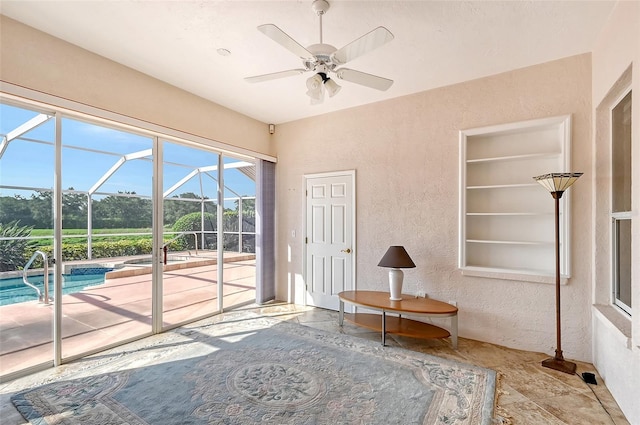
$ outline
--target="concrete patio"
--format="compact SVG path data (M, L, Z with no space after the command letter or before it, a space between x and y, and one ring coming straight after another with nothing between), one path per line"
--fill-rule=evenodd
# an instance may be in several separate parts
M126 341L152 334L152 278L150 265L129 264L107 275L104 284L93 286L79 292L62 296L62 358L76 357L122 341ZM53 361L53 304L46 305L33 301L0 307L0 378L27 368ZM215 259L191 258L165 265L163 273L163 328L168 328L218 312L218 296L217 265ZM225 253L223 292L223 305L225 309L255 301L255 255Z

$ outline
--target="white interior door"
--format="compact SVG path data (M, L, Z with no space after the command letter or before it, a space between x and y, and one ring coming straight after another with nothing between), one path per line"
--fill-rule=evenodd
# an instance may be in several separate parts
M354 289L355 273L354 263L355 259L355 190L355 171L337 173L319 174L305 176L306 184L306 240L305 266L306 304L338 311L339 304L338 292Z

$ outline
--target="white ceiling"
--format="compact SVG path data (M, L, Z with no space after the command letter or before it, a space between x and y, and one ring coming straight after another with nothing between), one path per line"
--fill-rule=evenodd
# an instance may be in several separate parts
M27 1L0 0L0 13L31 26L217 103L267 123L280 123L414 93L591 51L597 37L616 1L362 1L332 0L330 9L323 18L324 42L339 48L382 24L396 36L391 42L346 64L350 68L392 79L395 83L388 91L383 92L338 80L343 89L333 98L326 97L322 105L310 105L305 83L311 73L255 84L244 82L244 77L303 67L299 58L255 29L260 24L273 23L305 47L319 42L319 19L311 9L311 1L238 1L188 0L176 1L142 0ZM220 48L228 49L232 55L222 56L216 52Z

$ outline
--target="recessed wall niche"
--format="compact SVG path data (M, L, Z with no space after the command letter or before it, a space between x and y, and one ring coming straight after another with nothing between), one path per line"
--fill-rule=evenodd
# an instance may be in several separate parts
M549 192L533 180L534 176L554 172L569 172L570 165L571 115L560 116L465 130L460 131L459 268L467 275L553 283L555 271L554 218L554 202ZM566 279L570 276L569 233L569 214L570 190L562 196L560 204L560 246L561 276Z

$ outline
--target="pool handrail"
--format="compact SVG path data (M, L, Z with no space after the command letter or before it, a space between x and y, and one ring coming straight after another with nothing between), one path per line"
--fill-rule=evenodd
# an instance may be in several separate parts
M198 250L197 246L198 242L197 237L197 232L193 231L184 231L179 233L174 237L168 241L164 243L162 247L163 253L163 264L166 265L167 263L167 255L168 245L172 243L175 240L187 234L191 234L194 235L194 239L195 253L196 257L198 254Z
M37 293L39 302L46 304L50 304L49 292L48 277L49 279L48 271L48 267L47 254L41 251L36 250L32 256L23 269L23 283L28 286L34 289ZM44 265L44 297L41 291L33 284L28 281L27 271L34 261L39 255L42 256Z

